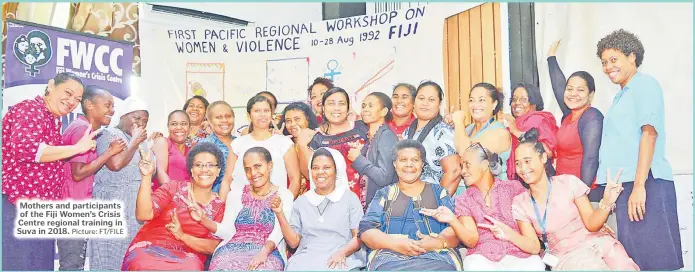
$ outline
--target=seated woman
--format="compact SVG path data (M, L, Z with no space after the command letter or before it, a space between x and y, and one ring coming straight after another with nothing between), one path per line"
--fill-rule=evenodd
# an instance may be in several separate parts
M283 213L289 218L292 208L293 195L287 188L275 186L271 180L271 169L273 169L273 162L270 152L262 147L252 147L246 151L242 158L246 175L250 183L237 190L230 191L229 196L226 200L226 207L223 221L219 224L206 219L201 220L202 224L217 236L224 239L215 251L210 262L209 270L283 270L286 257L282 233L277 219L270 207L270 202L275 196L279 196L283 204Z
M348 270L359 269L365 267L366 257L365 252L361 250L361 243L357 237L357 230L363 214L362 207L358 197L349 191L346 170L346 164L341 153L336 150L328 148L319 148L312 157L310 172L313 189L297 199L293 205L290 223L282 212L281 199L276 196L271 203L271 207L278 218L286 242L292 248L298 249L288 260L286 270L290 271L325 270L333 269L342 270Z
M461 263L457 252L454 248L459 244L459 240L448 224L439 222L434 218L420 214L419 210L423 208L435 209L441 205L453 210L453 204L449 195L443 187L437 184L425 182L420 178L426 156L425 149L422 144L415 140L406 139L396 144L393 155L393 160L398 178L398 182L381 189L376 193L359 225L358 236L371 251L368 256L367 270L385 270L389 271L402 270L435 270L452 271L461 269Z
M455 214L447 208L441 205L437 210L422 209L420 213L435 217L438 221L450 224L460 241L469 248L463 262L463 269L475 271L544 271L545 265L537 254L532 255L522 251L519 247L508 241L495 239L492 232L481 223L489 222L487 218L493 218L511 226L515 232L520 232L525 237L536 239L535 231L530 227L520 230L514 220L512 214L512 199L526 190L519 182L504 180L497 177L504 167L502 159L476 142L462 153L462 176L469 189L455 198Z
M514 197L512 207L513 216L521 230L534 228L545 244L544 260L556 259L556 262L546 262L555 270L627 270L634 271L639 269L609 228L605 227L605 223L623 187L617 181L622 171L618 171L617 177L609 179L598 209L594 210L587 196L590 188L576 177L571 175L549 176L544 168L548 159L545 147L537 140L538 132L532 128L520 138L520 143L515 152L517 174L530 186L528 191ZM538 254L541 248L538 238L519 235L505 223L493 219L490 227L496 238L509 240L527 253Z
M168 117L167 127L169 133L169 137L161 137L156 139L152 148L155 157L158 158L156 164L156 176L153 180L153 190L167 183L171 180L188 181L190 177L186 168L186 155L191 149L184 144L190 128L189 116L182 110L175 110L170 113Z
M220 222L224 213L224 203L212 190L212 185L220 170L218 164L223 158L221 153L212 143L198 143L189 153L186 160L188 171L193 179L189 182L180 180L171 180L152 193L152 178L155 167L148 153L141 151L142 157L138 165L142 175L142 181L138 193L136 205L136 219L146 222L132 241L123 259L121 270L125 271L140 270L203 270L206 256L211 254L220 242L210 231L198 223L202 219Z

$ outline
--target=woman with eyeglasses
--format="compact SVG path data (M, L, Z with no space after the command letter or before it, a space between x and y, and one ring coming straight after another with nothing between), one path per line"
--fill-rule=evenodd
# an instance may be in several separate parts
M430 216L419 213L422 208L433 209L443 206L453 210L453 202L445 189L438 184L426 182L421 179L426 153L424 146L417 141L406 139L397 143L394 149L392 159L399 180L396 184L392 184L377 191L359 225L358 236L370 250L367 266L367 270L399 271L397 270L410 271L424 270L433 271L453 271L461 269L461 262L456 248L459 244L459 240L447 223L442 223Z
M544 105L540 90L536 85L520 83L512 92L512 96L510 103L512 114L505 114L504 118L509 131L513 135L512 140L511 153L507 165L507 174L509 179L520 180L516 173L514 159L514 154L515 150L518 145L518 137L525 132L535 127L539 133L539 140L544 146L548 156L548 160L546 166L546 170L550 175L555 175L555 169L553 165L554 158L556 157L556 146L557 148L556 134L559 129L551 112L543 111Z
M172 180L188 181L190 177L186 168L186 157L190 149L185 144L186 137L190 128L189 116L183 110L175 110L169 114L167 127L169 132L169 137L161 137L155 140L152 149L154 155L158 158L156 167L157 169L156 175L153 180L153 190L155 190L160 186L165 184Z
M473 271L541 271L545 269L545 265L537 254L530 254L523 251L512 242L502 239L496 239L489 227L493 221L503 222L512 228L514 232L528 238L535 239L536 235L534 230L529 227L522 229L516 224L512 215L512 199L526 190L519 182L504 180L497 177L503 170L502 159L485 148L479 143L474 143L462 153L462 174L465 184L470 188L455 198L455 212L444 206L434 209L422 209L420 213L433 217L443 223L449 224L458 238L468 249L463 262L463 269Z
M277 196L281 198L283 212L285 217L289 217L292 211L293 197L292 193L283 186L274 185L272 171L274 162L270 151L263 147L252 147L245 152L242 157L244 171L250 184L231 191L226 201L225 213L221 224L205 219L200 222L218 237L224 239L215 250L210 263L209 270L269 270L280 271L284 269L286 258L285 245L278 220L269 203Z
M189 182L183 180L171 179L156 190L152 191L153 175L155 166L148 153L142 153L142 159L139 163L142 179L136 202L136 219L146 222L134 238L127 250L120 269L124 271L145 270L186 270L199 271L204 269L204 263L208 255L213 253L220 240L198 222L205 220L221 222L224 211L224 203L216 193L212 192L212 186L220 170L218 163L222 158L222 154L212 143L199 143L191 150L186 158L186 169L192 178Z
M496 87L488 83L479 83L473 86L469 95L469 113L474 123L464 127L466 116L463 111L455 111L452 116L455 130L455 143L459 154L463 154L472 143L477 143L494 153L499 154L499 157L502 161L500 171L494 177L503 180L507 180L507 161L510 155L511 143L510 133L505 128L503 123L495 120L495 116L502 110L503 104L503 93L498 91ZM456 195L464 194L466 188L466 184L460 184L456 191Z
M208 100L202 96L196 95L186 101L182 109L189 115L190 125L189 133L186 139L186 145L190 148L194 146L201 140L207 138L212 132L210 127L206 120L207 112L209 104Z

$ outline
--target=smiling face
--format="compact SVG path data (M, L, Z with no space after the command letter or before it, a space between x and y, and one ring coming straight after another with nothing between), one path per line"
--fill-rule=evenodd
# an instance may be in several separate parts
M134 125L141 128L146 128L149 119L149 115L147 111L141 110L139 111L135 111L122 116L120 121L125 131L128 135L132 135L132 131L134 127Z
M190 122L194 124L200 124L204 119L206 114L206 110L205 105L200 99L191 99L188 105L185 110L189 116L190 118Z
M493 112L498 103L490 97L488 90L483 87L477 87L471 90L469 97L469 108L472 118L477 121L487 121L491 119L493 115Z
M270 104L266 101L261 101L254 104L251 108L249 115L249 117L253 126L254 130L258 129L259 130L268 130L273 119L272 109Z
M84 113L95 119L100 126L105 126L109 125L114 114L114 105L113 96L105 91L94 97L91 101L86 101L86 109L89 113Z
M419 150L412 148L405 148L399 151L398 150L396 161L395 160L394 165L398 178L399 176L399 182L404 182L410 184L419 181L421 176L424 162L422 160Z
M253 152L244 155L243 161L243 165L246 176L251 186L255 188L260 188L264 186L270 182L270 172L273 166L273 162L267 162L260 154Z
M182 112L177 112L170 116L172 117L168 121L168 126L169 138L174 142L179 144L184 143L189 132L190 126L189 119L186 113Z
M336 168L334 163L332 159L326 156L318 156L313 159L311 167L311 175L317 189L319 189L325 192L332 192L335 187L336 179Z
M409 117L413 114L414 106L414 99L409 88L404 86L402 86L395 89L392 95L392 102L393 106L392 111L394 117L401 118Z
M218 104L210 109L208 121L212 128L214 134L220 136L230 136L234 127L234 114L232 109L226 105L222 104Z
M545 164L547 161L547 154L540 155L536 152L531 144L528 143L524 143L519 145L515 151L515 158L516 172L523 181L529 185L538 183L545 174Z
M636 64L636 58L634 53L627 56L617 49L606 49L601 54L601 62L604 74L606 74L613 83L618 84L622 87L624 87L634 75L637 69Z
M473 149L469 149L461 156L462 164L462 170L461 175L465 182L466 186L473 186L482 180L484 173L489 170L488 162L480 159L478 151Z
M363 121L367 124L371 124L379 121L383 122L385 117L388 112L388 109L382 105L381 101L374 95L367 95L362 102L362 106L361 117Z
M528 92L524 87L518 87L513 91L511 107L512 107L512 113L514 117L519 117L535 109L535 105L531 105L530 102Z
M324 110L324 114L327 120L331 124L341 124L347 121L349 108L348 105L348 98L342 92L337 92L327 97L323 106Z
M308 128L309 123L303 111L298 109L290 110L285 113L285 126L288 132L292 135L298 135L300 129L304 128Z
M326 91L328 91L328 87L322 84L315 84L311 89L310 93L310 97L311 103L312 108L317 115L321 115L322 113L323 105L321 101L323 96Z
M76 81L68 78L68 80L59 84L55 84L53 79L50 79L48 86L48 94L46 95L47 107L55 116L65 116L74 110L81 103L84 90L83 85Z
M218 176L220 171L220 168L217 161L215 156L213 154L205 152L201 152L194 157L193 164L191 169L192 179L195 184L199 187L206 188L211 187Z
M564 103L572 110L576 109L580 109L586 107L591 104L593 96L593 92L590 91L585 80L579 76L575 76L568 79L564 95Z
M438 90L433 86L427 86L421 87L417 95L414 106L414 110L417 117L420 120L428 121L431 120L439 114L440 106L441 100L440 102Z

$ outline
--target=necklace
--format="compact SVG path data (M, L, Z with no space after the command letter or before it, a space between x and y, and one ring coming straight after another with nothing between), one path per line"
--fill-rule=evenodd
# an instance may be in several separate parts
M487 202L489 201L487 201L490 196L492 189L493 188L490 188L484 197L484 201L483 199L485 205L489 207L487 208L490 208L492 203L491 204L491 200L490 198L490 203Z
M272 190L272 186L265 194L261 194L252 189L251 191L256 195L262 198L267 196Z
M318 221L321 223L325 222L324 221L323 214L329 205L330 205L331 201L329 200L322 210L319 209L319 206L316 207L318 212L319 212L319 216Z

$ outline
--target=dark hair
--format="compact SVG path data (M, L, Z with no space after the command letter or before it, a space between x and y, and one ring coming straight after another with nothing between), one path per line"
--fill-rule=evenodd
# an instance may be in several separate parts
M320 84L325 86L329 89L331 89L335 87L332 80L327 78L321 77L317 77L313 82L308 88L308 93L310 97L311 95L311 90L316 84Z
M516 87L512 90L511 94L512 98L516 90L520 88L524 88L528 94L528 98L529 104L534 105L536 106L536 110L541 111L544 109L544 104L543 99L540 92L540 89L536 86L532 84L518 83ZM510 98L510 106L512 102Z
M276 97L272 92L266 91L262 91L258 93L257 92L256 96L263 95L268 95L273 98L270 105L273 110L277 108L277 106L278 102Z
M333 155L328 149L324 148L319 148L319 149L315 151L312 157L310 164L310 166L313 165L313 162L317 157L321 157L322 156L330 158L333 163L334 167L337 167L335 160L333 157Z
M343 89L339 87L334 87L325 92L324 94L321 101L322 101L322 107L326 108L325 107L327 98L334 94L339 93L343 94L345 97L347 102L348 110L349 112L350 108L350 99L348 93ZM325 110L322 110L322 120L324 120L323 125L324 123L327 132L330 125L330 123L326 117Z
M267 103L272 109L272 104L268 98L264 96L260 95L257 95L248 100L246 110L247 108L247 113L250 114L252 109L255 104L264 102ZM253 131L253 124L250 122L248 126L248 131L249 133Z
M168 115L167 122L169 122L174 114L179 113L181 113L185 115L187 120L190 122L190 118L186 112L182 110L175 110L173 111Z
M417 93L417 89L413 85L406 83L399 83L393 87L393 92L395 92L395 90L401 87L403 87L407 88L410 92L411 99L414 103Z
M535 128L531 128L531 129L524 133L518 138L519 142L517 149L522 145L525 144L531 144L535 152L541 155L545 153L546 153L542 143L538 141L539 133L537 129Z
M578 77L584 80L588 88L590 93L593 93L595 90L595 84L594 79L588 72L584 71L577 71L570 75L570 76L567 81L568 83L570 79L574 77Z
M80 78L75 74L70 72L65 72L57 74L53 79L55 87L66 82L70 80L73 80L80 84L80 86L84 88L84 84ZM48 86L46 86L44 96L48 95L49 89L48 91Z
M385 108L387 109L387 113L385 116L385 121L388 122L392 120L393 116L391 111L393 106L392 107L392 102L390 98L385 94L381 92L373 92L366 96L373 96L377 98L380 101L382 109Z
M419 92L423 87L430 86L434 87L437 90L440 104L442 102L444 98L444 94L442 89L440 85L432 81L426 81L422 83L417 87L417 89L415 95L419 94Z
M498 90L495 86L489 83L482 82L474 85L471 89L471 93L469 93L469 99L472 92L472 90L479 87L484 89L488 91L488 95L492 100L497 102L496 106L493 110L493 116L497 115L498 112L502 111L503 107L504 94Z
M82 112L85 116L86 114L86 102L88 101L94 104L94 100L96 97L104 95L105 93L109 93L107 90L101 87L94 85L89 85L85 87L85 90L82 96L81 106Z
M248 149L244 154L244 158L250 154L255 153L255 154L259 154L263 159L266 162L272 162L272 157L270 153L266 148L258 146Z
M220 168L225 167L225 165L219 165L225 163L225 158L222 152L215 144L208 142L199 142L191 149L187 155L186 160L187 169L189 176L193 176L191 170L194 163L194 159L198 154L203 153L208 153L214 156L216 160L217 166Z
M472 151L476 151L478 156L479 161L487 160L489 162L489 166L490 172L494 175L492 176L497 176L502 173L503 169L503 162L497 153L492 152L478 143L479 144L473 144L467 148L465 152Z
M235 117L235 114L233 108L227 102L220 100L212 103L208 106L206 110L206 114L205 114L207 118L210 118L209 113L210 115L211 110L217 106L222 105L224 105L231 109L232 109L232 116Z
M210 104L206 98L202 96L196 95L186 101L182 109L183 110L185 111L189 105L192 100L197 99L201 101L204 105L204 107L206 111Z
M401 150L411 148L418 150L420 154L420 158L424 164L426 160L426 151L423 145L419 141L410 139L405 139L396 143L393 150L392 157L393 162L397 161L398 155L398 154Z
M285 118L286 114L290 111L295 110L303 112L308 122L308 128L313 130L318 127L318 123L316 115L314 114L309 105L303 102L293 102L284 108L281 118L280 123L279 121L278 126L282 127L282 124L285 123ZM291 135L287 130L286 126L283 131L283 135Z
M634 53L636 57L635 63L638 68L643 62L645 50L643 45L639 38L634 34L623 29L619 29L609 34L600 40L597 45L597 57L600 59L603 52L609 49L616 49L623 53L625 56L629 56L630 54Z

